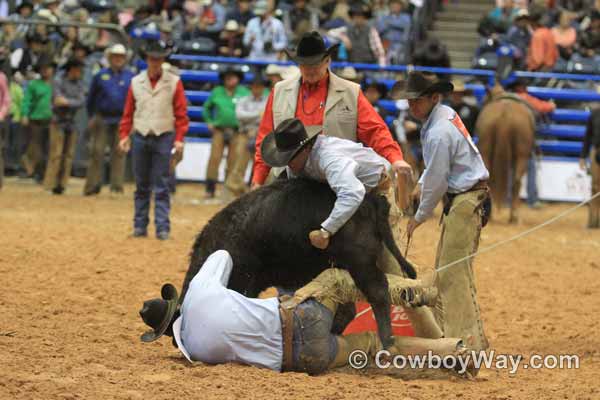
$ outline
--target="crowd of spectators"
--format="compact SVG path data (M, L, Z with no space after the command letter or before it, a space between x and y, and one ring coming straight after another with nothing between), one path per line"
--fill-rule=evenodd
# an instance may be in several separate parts
M263 60L286 60L288 49L293 49L303 33L317 29L331 43L341 44L334 60L385 65L411 62L412 58L423 60L436 56L435 46L413 46L414 19L424 4L421 0L366 1L294 0L220 0L168 1L146 0L2 0L0 4L0 18L4 18L0 32L0 118L2 124L2 152L7 172L35 178L41 183L48 165L54 178L46 178L46 188L58 194L64 190L71 163L79 176L85 173L88 157L95 166L95 178L86 184L85 194L96 194L103 148L113 142L111 137L95 140L94 131L111 131L115 123L109 118L98 123L92 120L93 112L89 99L92 87L97 89L99 84L114 85L121 73L111 66L108 50L117 42L125 45L128 81L140 63L140 49L149 40L164 40L178 53L212 55ZM77 26L77 24L106 24L121 27L125 35L114 29ZM371 86L371 98L385 96L381 86ZM67 85L73 107L67 109L68 97L58 89ZM211 124L211 116L204 112L203 120L214 128L219 124ZM431 49L425 55L413 51L413 47ZM110 190L122 191L119 178ZM206 110L210 110L216 97L211 97ZM68 116L58 122L59 115ZM58 130L51 131L54 122ZM364 75L355 81L364 81ZM34 23L42 20L49 24Z
M516 67L534 71L546 71L559 70L570 61L577 61L582 64L593 65L597 64L596 57L600 56L600 0L535 0L527 1L499 0L496 7L480 21L478 31L484 38L482 49L488 49L491 42L493 47L502 44L512 46Z

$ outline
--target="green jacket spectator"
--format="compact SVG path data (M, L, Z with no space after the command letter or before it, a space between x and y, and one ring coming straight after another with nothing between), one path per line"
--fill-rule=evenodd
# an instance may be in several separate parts
M203 108L203 115L204 121L208 124L218 128L238 128L238 123L235 110L237 101L242 98L250 95L250 90L242 85L237 85L233 90L233 95L230 95L224 86L218 86L213 89Z
M49 120L52 116L52 107L51 103L52 97L52 84L40 79L36 79L29 83L25 91L22 108L22 117L26 117L32 120Z

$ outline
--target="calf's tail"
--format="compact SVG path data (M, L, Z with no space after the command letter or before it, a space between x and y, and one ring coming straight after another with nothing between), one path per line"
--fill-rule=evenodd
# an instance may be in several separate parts
M384 244L390 251L399 264L406 275L412 279L416 279L417 275L414 268L402 255L394 239L393 234L389 222L389 217L390 205L386 197L378 195L380 196L375 196L376 200L376 227L378 232L382 239Z

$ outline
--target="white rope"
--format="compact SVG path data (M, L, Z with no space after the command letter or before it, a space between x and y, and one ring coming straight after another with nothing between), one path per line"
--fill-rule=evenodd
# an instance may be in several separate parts
M478 255L485 253L530 234L550 224L551 224L590 202L600 195L600 191L588 199L583 201L575 206L564 211L552 218L540 224L518 234L512 237L483 248L472 254L447 264L435 270L434 274L438 273L462 262L470 259Z

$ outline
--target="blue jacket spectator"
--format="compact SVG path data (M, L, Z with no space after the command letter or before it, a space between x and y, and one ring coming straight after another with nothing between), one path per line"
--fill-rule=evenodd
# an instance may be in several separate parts
M391 10L389 14L378 19L376 27L387 51L388 59L390 63L404 63L408 54L407 44L409 40L411 29L411 16L405 12L405 2L402 0L391 0L389 5Z
M115 123L119 121L124 108L126 98L130 83L134 75L133 71L127 68L117 70L109 68L102 68L94 77L91 84L87 101L87 109L89 117L98 114L108 123Z
M505 37L505 43L512 45L519 50L519 54L515 54L517 58L522 60L524 59L531 40L531 34L529 28L529 15L527 10L519 10L519 12L515 19L514 25L510 27Z

